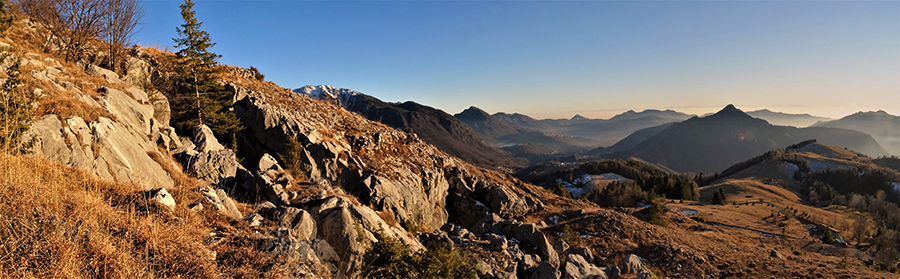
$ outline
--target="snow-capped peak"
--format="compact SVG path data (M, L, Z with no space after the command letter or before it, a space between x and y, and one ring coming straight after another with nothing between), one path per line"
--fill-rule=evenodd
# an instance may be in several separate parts
M354 90L343 88L338 88L328 85L307 85L300 88L294 89L293 92L298 94L302 94L314 99L328 103L331 103L337 106L344 107L351 96L362 95L362 93Z

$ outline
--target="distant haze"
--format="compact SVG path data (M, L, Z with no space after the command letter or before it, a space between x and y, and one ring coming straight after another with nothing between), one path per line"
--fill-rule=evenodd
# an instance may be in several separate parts
M290 89L313 83L353 89L389 101L417 101L455 114L474 104L488 112L518 112L538 118L569 118L576 114L594 118L607 118L627 110L670 109L697 115L714 112L730 102L746 110L767 109L774 111L838 118L859 111L885 110L894 115L900 114L900 7L899 1L633 1L197 1L196 15L217 45L212 50L223 55L221 63L245 67L255 66L272 81ZM177 1L146 1L147 11L142 31L134 39L141 45L172 49L172 39L181 20Z

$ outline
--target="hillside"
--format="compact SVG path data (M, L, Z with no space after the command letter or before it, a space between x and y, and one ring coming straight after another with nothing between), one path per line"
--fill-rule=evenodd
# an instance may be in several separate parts
M881 156L888 153L867 134L849 130L829 128L800 128L772 125L764 120L754 118L730 105L713 115L701 118L693 118L670 126L654 136L638 144L634 148L612 155L619 157L636 157L652 162L661 164L680 172L710 173L719 172L743 159L804 140L815 139L823 143L836 145L872 156Z
M793 114L778 112L774 112L767 109L763 109L759 110L745 112L749 115L755 118L763 119L774 125L787 126L792 126L800 128L809 126L821 121L821 122L833 120L829 118L810 115L811 114Z
M840 119L831 121L824 121L813 124L812 127L828 127L855 130L869 134L892 155L900 155L900 117L886 113L885 111L870 111L868 112L858 112Z
M485 142L481 135L477 133L454 117L440 110L409 101L402 103L386 103L374 97L351 90L334 88L327 85L319 85L294 89L295 93L307 95L315 99L341 107L358 114L370 120L378 122L400 130L410 130L418 137L425 141L454 156L483 167L501 169L519 167L525 164L521 160L517 160L507 153Z

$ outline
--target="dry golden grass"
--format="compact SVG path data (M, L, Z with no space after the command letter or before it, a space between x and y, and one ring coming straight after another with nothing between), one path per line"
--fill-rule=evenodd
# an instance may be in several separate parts
M203 225L202 219L181 206L173 213L146 202L135 185L105 182L77 169L29 157L4 155L0 156L0 250L0 278L150 278L165 277L218 278L216 263L212 252L202 244L209 231Z
M38 108L35 112L35 116L39 116L51 114L55 114L62 120L66 120L73 116L78 116L88 122L98 121L100 117L115 119L115 117L107 111L101 108L93 107L69 94L51 94L43 97L38 103Z

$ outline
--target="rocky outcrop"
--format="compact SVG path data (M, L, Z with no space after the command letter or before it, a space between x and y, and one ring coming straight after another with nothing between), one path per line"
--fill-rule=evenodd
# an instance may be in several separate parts
M101 88L102 95L96 100L86 96L75 94L74 98L93 109L106 112L116 120L101 116L95 121L88 121L76 115L64 120L53 114L44 115L33 123L25 138L33 144L32 150L34 155L87 170L104 179L141 185L145 189L171 187L174 183L162 166L148 154L158 152L154 136L158 138L161 134L177 137L173 132L164 129L153 118L153 107L138 100L147 96L138 89L132 88L130 95L118 90L107 88ZM168 156L159 156L164 159Z
M581 279L585 278L600 279L608 279L604 269L599 268L585 260L582 256L574 254L568 254L564 271L565 275L561 278L568 279Z
M312 201L303 205L317 223L318 236L327 242L336 249L339 260L336 264L342 272L354 277L360 270L362 257L366 250L365 243L377 242L376 234L382 234L382 236L397 239L409 246L414 251L425 249L417 240L412 238L401 228L389 225L383 220L370 208L354 204L347 198L333 196L326 198Z
M408 133L377 124L358 116L312 100L300 94L250 91L244 98L235 103L234 110L251 133L243 137L255 141L248 146L254 146L259 157L268 152L295 154L303 175L324 189L340 189L359 198L363 204L372 206L377 210L389 210L406 227L434 230L451 220L450 215L459 216L467 224L473 223L491 211L505 218L518 217L543 205L536 196L511 183L503 175L474 168L418 140ZM448 213L447 197L452 194L465 202L452 204ZM485 211L466 211L480 204L484 206ZM289 139L296 141L299 146L288 146ZM269 201L284 200L278 195Z

